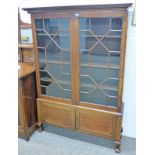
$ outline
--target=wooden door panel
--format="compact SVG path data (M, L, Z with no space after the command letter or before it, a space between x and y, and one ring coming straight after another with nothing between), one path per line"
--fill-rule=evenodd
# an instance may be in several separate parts
M75 129L75 109L73 107L66 105L62 105L55 103L53 103L43 102L42 109L42 118L43 122L66 128Z
M33 74L30 75L22 79L23 97L22 95L22 97L24 108L25 115L27 120L26 123L29 128L33 126L36 123L37 119L36 101L36 96L35 91L36 93L35 82L35 75Z
M103 111L98 111L85 108L77 108L76 111L76 129L83 132L89 133L95 135L111 138L113 139L115 136L115 130L116 116Z
M23 104L22 101L22 97L21 99L22 94L22 90L21 85L22 85L21 81L18 81L18 127L19 135L21 132L21 134L25 133L25 130L24 117L22 114L23 113L22 104Z

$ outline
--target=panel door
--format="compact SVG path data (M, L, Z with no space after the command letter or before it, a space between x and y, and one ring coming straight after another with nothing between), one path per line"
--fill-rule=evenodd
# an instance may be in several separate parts
M41 15L37 15L34 17L32 17L34 24L33 22L35 32L34 34L36 42L35 48L37 60L36 59L37 73L37 79L39 79L39 81L37 81L39 98L40 97L45 98L51 98L55 100L60 100L64 102L71 103L73 98L72 83L72 74L72 66L71 35L70 31L71 31L70 17L69 13L62 13L57 12L59 13L50 13Z
M76 13L76 23L77 27L76 36L78 45L75 47L77 48L76 55L78 62L76 67L78 72L76 77L78 81L76 85L77 90L77 94L80 93L77 97L77 103L81 105L92 107L110 107L116 109L121 105L121 95L122 91L121 88L123 75L122 77L124 61L124 50L123 43L124 45L123 39L125 32L123 29L124 15L122 12L100 12L82 12Z
M23 94L22 87L22 81L20 80L18 80L18 131L19 135L25 135L25 131L26 133L25 128L25 124L26 126L25 120L26 122L25 118L24 107L22 97L22 92Z

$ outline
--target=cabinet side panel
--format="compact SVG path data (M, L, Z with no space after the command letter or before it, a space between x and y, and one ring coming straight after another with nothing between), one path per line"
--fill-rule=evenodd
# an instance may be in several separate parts
M120 73L119 77L120 77L119 83L118 94L118 109L121 113L122 107L122 95L123 89L124 73L125 57L126 48L126 44L127 30L127 24L128 12L126 11L125 10L123 18L122 33L122 38L121 47L121 51L120 66Z

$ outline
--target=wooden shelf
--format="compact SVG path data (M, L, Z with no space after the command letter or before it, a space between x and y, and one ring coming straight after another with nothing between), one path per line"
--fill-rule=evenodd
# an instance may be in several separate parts
M94 63L88 64L84 63L80 63L80 66L84 67L88 67L88 66L92 67L107 68L116 69L120 69L120 67L121 66L117 65L112 64L112 65L107 64L101 65L103 64ZM50 61L40 60L39 62L43 63L47 63L45 62L55 64L61 64L59 65L63 64L66 65L70 65L70 62L62 61L63 62L59 61L53 61L55 60Z
M51 82L55 82L53 79L49 78L45 78L47 77L39 79L42 81ZM62 80L55 80L59 83L64 84L69 84L67 85L71 84L71 82Z
M99 86L106 90L118 91L118 88L113 86L114 87L106 85L101 85L103 86ZM93 84L80 84L80 86L86 87L93 88L97 85Z
M99 37L103 37L104 36L104 38L121 38L121 35L105 35L106 36L103 35L81 35L79 34L80 37L94 37L92 38ZM50 36L57 36L70 37L69 35L65 34L53 34L49 33ZM49 36L46 34L38 33L40 34L36 34L39 36Z
M120 69L119 65L110 65L106 64L102 65L97 63L86 64L84 63L80 63L80 66L86 67L90 66L91 67L106 68L116 69Z
M103 37L104 36L104 38L102 39L107 38L121 38L121 35L105 35L106 36L103 35L80 35L80 37L94 37L92 38L99 37Z
M114 87L106 85L102 85L101 87L106 90L118 91L118 88L113 86ZM95 84L91 84L85 83L87 84L80 84L80 86L92 88L96 87L96 85ZM71 82L62 80L56 80L57 83L62 84L71 85ZM55 82L55 81L49 78L42 78L39 80L46 82L52 82L50 83L54 82Z
M51 60L53 61L49 60L51 61L39 60L39 62L44 63L48 62L46 63L56 64L61 64L70 65L70 62L64 61L60 62L62 61L57 61Z
M33 49L33 44L30 44L18 43L18 48L24 48L29 49Z

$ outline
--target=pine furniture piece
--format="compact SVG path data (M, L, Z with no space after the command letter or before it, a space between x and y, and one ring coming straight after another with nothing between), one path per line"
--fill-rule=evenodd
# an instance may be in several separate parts
M127 19L128 14L127 9L131 4L125 4L76 6L65 6L34 8L24 8L24 10L28 11L31 15L34 45L37 85L37 91L38 97L37 99L38 125L42 131L42 123L52 124L57 126L107 138L115 141L116 145L116 152L120 152L123 102L122 104L123 79L124 71L126 41Z
M29 138L33 131L36 129L37 125L37 112L36 97L36 93L35 74L35 69L33 65L32 64L24 63L19 63L20 69L18 69L18 129L19 137L22 137L26 139L24 140L29 140Z

